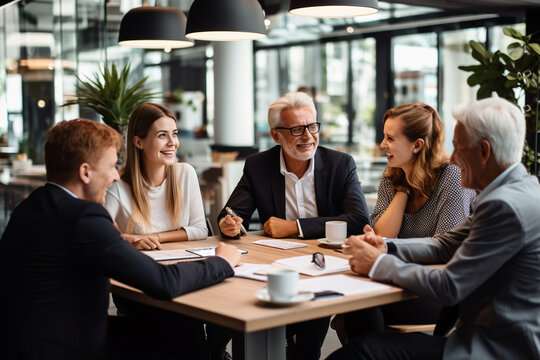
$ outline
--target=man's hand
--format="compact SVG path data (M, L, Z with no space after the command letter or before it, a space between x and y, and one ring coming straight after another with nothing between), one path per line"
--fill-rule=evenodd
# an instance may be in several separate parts
M225 217L220 220L219 225L221 232L225 235L230 237L234 237L240 234L241 230L240 225L243 221L242 217L236 216L234 218L229 215L226 215Z
M127 241L133 246L137 249L142 250L155 250L153 249L161 250L162 248L160 243L158 234L142 234L138 235L132 234L121 234L122 238Z
M241 254L239 250L235 247L231 245L223 243L220 243L216 248L215 252L216 256L219 256L223 258L229 263L231 267L235 267L239 262L240 256Z
M363 229L364 233L364 235L368 235L370 232L369 236L365 236L364 239L367 242L378 249L383 253L387 253L387 248L386 243L383 237L379 236L376 235L374 231L369 224L366 224Z
M349 263L353 272L363 275L367 275L378 256L386 252L381 250L381 246L380 242L382 241L385 250L386 246L382 237L378 236L372 231L365 234L366 235L352 236L345 240L343 249L343 253L347 255L352 255L349 259Z
M264 227L265 233L269 236L275 238L282 238L291 236L295 236L299 234L299 230L296 221L292 220L286 220L279 218L275 217L271 217L265 222Z

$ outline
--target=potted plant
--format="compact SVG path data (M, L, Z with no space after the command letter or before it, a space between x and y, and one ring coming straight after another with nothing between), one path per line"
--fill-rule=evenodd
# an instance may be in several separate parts
M127 133L127 128L131 114L138 105L150 101L156 97L159 93L143 88L148 77L145 77L132 86L128 86L130 75L130 65L125 66L121 72L118 71L116 65L113 63L110 69L106 67L100 68L100 73L93 73L93 78L89 78L85 81L78 77L78 83L76 89L76 97L61 106L76 105L88 106L101 115L104 123L112 127L122 134L124 140L124 144L119 153L119 164L122 164L125 148L125 140Z
M499 96L519 105L520 100L524 99L524 111L526 122L526 138L522 162L530 172L537 174L535 163L538 164L536 143L537 121L537 110L540 62L540 45L532 40L534 34L524 35L511 27L503 27L503 34L516 40L506 48L507 54L500 50L493 52L486 49L484 45L473 40L469 42L472 57L478 61L479 65L461 66L457 67L465 71L472 72L467 81L469 86L480 85L477 94L477 99L490 97L494 91Z
M106 67L101 68L99 73L93 74L93 79L88 78L86 82L77 76L78 82L76 89L76 98L68 101L62 106L73 105L77 104L90 107L102 116L103 122L121 132L126 129L128 124L130 115L137 106L145 102L152 101L158 94L147 89L142 88L147 80L147 76L131 87L128 86L128 81L130 77L130 65L128 65L119 73L114 63L110 69Z

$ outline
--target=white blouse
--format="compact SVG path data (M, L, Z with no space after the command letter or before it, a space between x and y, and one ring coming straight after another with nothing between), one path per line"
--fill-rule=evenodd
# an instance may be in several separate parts
M186 231L188 240L195 240L207 238L208 233L200 189L196 173L193 167L186 163L178 163L176 166L183 206L182 219L178 227L172 225L169 214L166 207L166 188L167 178L159 187L152 187L148 189L148 197L150 212L150 222L151 228L149 229L142 223L135 223L133 229L133 234L140 234L162 232L176 230L182 228ZM130 186L125 182L121 180L112 184L107 191L105 207L116 222L122 232L126 232L127 225L132 215L132 200Z

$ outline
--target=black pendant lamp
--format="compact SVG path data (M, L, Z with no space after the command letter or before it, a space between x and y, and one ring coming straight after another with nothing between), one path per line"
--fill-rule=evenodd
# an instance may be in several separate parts
M186 17L183 12L178 9L170 7L154 6L143 6L132 9L124 15L121 22L118 41L118 45L149 49L168 49L189 47L194 45L193 41L185 37Z
M290 4L289 13L296 15L323 18L328 18L351 17L370 15L378 12L379 10L377 0L290 0Z
M264 15L262 7L257 0L195 0L192 5L189 11L186 29L186 37L192 39L212 41L222 41L253 40L266 37L266 28L264 24Z

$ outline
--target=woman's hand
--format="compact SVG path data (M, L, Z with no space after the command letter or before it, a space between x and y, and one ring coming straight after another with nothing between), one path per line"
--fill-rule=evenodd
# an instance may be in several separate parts
M137 249L142 250L155 250L153 249L161 250L162 248L161 244L159 240L159 234L158 233L154 234L121 234L122 238L127 241L133 246Z

